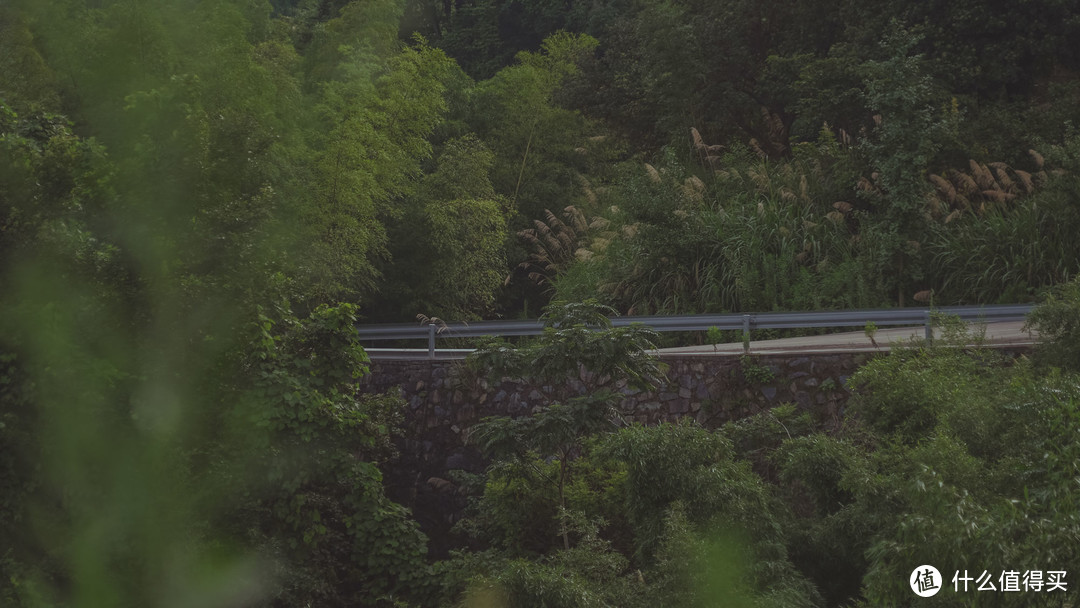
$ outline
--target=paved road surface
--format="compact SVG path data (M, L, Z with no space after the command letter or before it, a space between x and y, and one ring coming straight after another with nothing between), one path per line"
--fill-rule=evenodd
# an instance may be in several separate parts
M750 353L759 354L809 353L845 351L849 352L873 352L889 350L892 343L904 342L912 338L923 339L925 329L920 326L899 328L879 329L874 336L876 347L862 331L762 341L750 341ZM1024 321L985 324L985 336L987 344L1000 345L1032 345L1037 335L1022 330ZM660 349L660 354L701 355L743 355L743 343L730 344L694 346ZM941 336L941 331L937 330L934 337Z

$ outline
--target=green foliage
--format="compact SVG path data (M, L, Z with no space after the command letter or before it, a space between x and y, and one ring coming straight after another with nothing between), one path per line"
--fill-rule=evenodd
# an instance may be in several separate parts
M350 78L326 83L321 92L321 103L316 107L326 134L317 136L311 180L299 194L311 203L297 209L303 225L309 230L303 239L310 244L302 269L313 277L310 289L323 298L340 297L353 298L374 288L377 275L373 260L386 255L386 235L382 217L398 214L391 202L411 191L420 173L420 163L432 152L428 139L446 108L442 82L452 65L443 53L418 41L416 45L387 60L383 72L369 55L359 52L341 61Z
M869 547L876 520L862 513L849 483L854 472L863 470L867 453L851 441L818 434L809 434L787 439L772 457L778 469L778 476L783 484L785 497L797 515L789 524L789 547L793 563L817 586L829 605L839 605L859 595L863 575L869 566L864 553Z
M679 605L707 605L710 599L737 593L786 606L813 605L815 593L788 563L779 522L769 516L777 507L764 484L745 463L736 461L729 440L691 424L626 427L613 434L605 434L617 396L602 390L546 406L529 417L489 419L473 429L473 439L491 453L511 456L489 470L488 486L468 528L486 532L508 558L503 564L462 566L479 575L465 603L486 597L516 605L648 605L662 598L679 598ZM578 366L612 379L650 376L658 370L630 366L632 373L602 362L619 356L590 349L590 337L619 330L588 331L611 325L600 306L562 305L549 311L548 322L553 325L537 345L514 349L496 345L480 349L471 364L505 375L551 384L577 373ZM692 536L719 529L746 530L751 556L745 583L733 572L718 584L708 569L737 561L737 542L699 543ZM574 521L602 516L616 545L599 543L594 535ZM611 551L615 545L631 552L640 569L635 583L625 558ZM564 576L552 580L550 567L570 568ZM552 542L557 535L563 537L561 549ZM599 438L586 444L582 438L591 434ZM520 555L540 554L526 563ZM681 567L691 555L692 569ZM674 507L686 516L669 515Z
M778 464L781 480L790 483L797 481L809 495L814 512L821 515L834 514L853 500L850 494L841 484L844 476L860 456L856 447L850 443L821 434L814 434L787 438L773 458Z
M743 589L784 605L814 605L816 593L788 562L776 503L762 480L753 473L746 462L736 460L732 444L721 435L684 422L677 425L663 424L657 427L631 426L612 436L603 448L610 456L625 463L627 467L625 505L627 520L634 534L636 557L646 563L658 562L661 568L670 568L672 542L686 542L685 532L669 520L671 509L678 507L685 515L685 520L699 532L724 531L745 536L744 541L748 555L743 561L749 585ZM727 552L725 559L731 559L732 544L712 555L714 559Z
M657 312L672 313L877 306L881 301L861 255L865 245L853 231L851 205L834 198L848 195L830 185L830 163L838 172L845 153L823 140L820 150L799 148L801 157L794 163L775 164L729 156L733 165L703 180L678 164L633 169L606 195L613 206L605 214L611 235L593 244L592 255L580 264L601 278L595 292L622 310L643 314Z
M790 63L792 68L798 69L798 77L792 86L796 97L794 111L797 115L791 126L792 135L804 141L812 140L824 125L829 125L845 133L858 133L861 128L869 128L864 90L865 86L861 65L863 61L851 44L838 43L831 47L826 56L802 54L789 57L769 56L770 68L777 63Z
M96 141L79 137L72 132L71 125L63 116L42 113L20 116L0 101L0 188L4 202L0 202L0 219L6 228L0 238L0 255L4 260L4 270L14 271L16 261L38 255L55 255L75 262L91 277L100 278L121 273L115 261L116 247L92 233L89 227L109 203L109 168L102 162L104 151Z
M706 339L708 343L712 344L714 348L714 353L717 349L717 346L724 341L723 332L717 327L714 326L709 328L706 333Z
M465 601L524 605L611 606L821 603L808 578L828 605L903 603L910 564L1077 569L1075 316L1080 155L1074 130L1078 24L1067 3L1039 0L994 11L968 1L909 3L602 2L208 0L203 2L18 0L0 8L0 589L3 605L389 605ZM712 434L691 425L612 429L621 391L561 389L570 378L626 391L645 387L663 371L650 354L657 336L636 327L611 329L609 314L875 307L930 290L939 304L1025 301L1058 284L1030 321L1046 340L1035 361L1006 368L946 323L948 350L916 345L872 362L853 376L852 416L836 436L818 435L808 414L784 405ZM553 398L531 417L487 421L473 436L500 460L470 521L475 538L495 547L431 568L416 523L384 494L381 467L392 459L401 400L357 392L367 361L352 326L363 315L403 321L419 312L470 318L538 309L544 299L509 270L529 255L507 235L572 204L576 234L551 274L557 297L606 303L552 307L543 337L518 347L493 342L472 359L485 373L529 379ZM722 567L731 577L712 587L694 572ZM768 383L771 374L746 363L748 380ZM956 188L969 161L981 180ZM442 579L446 597L434 600L434 576Z
M1054 434L1074 409L1069 390L1053 393L1062 384L1051 378L1031 380L1020 377L978 417L997 416L993 424L1001 425L987 442L979 428L969 433L955 414L938 426L938 435L920 446L905 450L882 450L873 468L882 478L885 495L876 497L893 503L892 515L876 514L878 525L893 520L879 531L869 553L870 567L864 580L866 598L874 602L894 595L901 589L896 580L912 561L933 556L949 569L963 568L962 564L978 562L986 569L1013 568L1008 564L1033 564L1038 562L1075 563L1075 552L1061 549L1064 538L1073 533L1071 524L1056 509L1072 501L1053 480L1067 474L1072 465L1046 457L1043 437ZM1028 496L1054 494L1053 507L1048 503L1036 504ZM889 469L905 469L912 480L904 485ZM1046 476L1037 473L1041 462L1049 464ZM1045 530L1033 536L1020 530ZM1032 391L1045 397L1031 400ZM1034 522L1047 521L1047 529Z
M584 159L574 149L584 143L585 123L580 116L555 104L554 95L562 81L577 71L576 62L596 48L596 41L588 36L561 34L546 39L539 53L520 53L517 64L499 71L494 77L478 84L474 93L475 112L472 124L475 131L490 147L496 159L491 178L497 192L509 198L521 216L520 228L530 219L542 217L544 209L553 207L552 201L564 201L568 204L577 192L574 175L576 169L584 167Z
M1027 299L1041 286L1058 282L1073 273L1071 240L1057 237L1058 227L1072 224L1065 206L1047 212L1042 204L1009 208L1006 216L952 200L945 211L928 200L932 189L927 175L990 154L1008 155L1011 162L1039 136L1022 125L1005 134L988 132L1029 103L972 93L1023 81L998 73L973 86L971 64L957 66L955 57L979 55L974 49L997 45L975 35L941 38L937 20L952 9L935 6L883 6L846 10L814 4L801 7L715 7L695 1L634 7L599 36L605 56L590 68L589 78L604 85L602 98L585 101L587 107L633 135L648 157L659 158L657 142L669 142L656 185L636 185L645 175L624 179L608 202L622 212L607 217L633 236L619 236L592 251L595 255L565 273L594 281L594 295L626 312L693 312L905 305L914 294L933 289L939 301L962 303ZM1051 64L1069 55L1058 36L1067 26L1046 20L1057 8L1049 7L1022 27L1005 28L1001 20L960 8L958 17L977 31L998 31L1001 51L1030 57L1030 42L1017 32L1029 26L1055 32L1043 47ZM679 199L691 164L705 185L704 201L721 203L729 224L711 234L720 222ZM769 189L731 176L747 176L748 163L733 152L747 145L769 160ZM576 280L567 282L561 296L591 294ZM1062 142L1064 121L1055 121L1043 137ZM729 201L734 193L769 192L763 200ZM780 169L803 177L803 183L777 180ZM806 32L801 10L822 26ZM796 218L760 218L773 212L773 205ZM684 134L692 126L698 139L689 142ZM728 183L712 185L713 175Z
M814 433L815 425L808 412L801 411L793 404L785 403L748 417L728 423L723 427L723 434L731 440L738 454L752 464L755 471L764 478L774 482L778 479L777 465L772 457L786 440Z
M431 240L433 259L424 272L432 274L435 293L458 293L459 302L442 302L443 314L454 314L458 318L467 318L481 315L492 310L495 290L502 285L505 271L504 243L507 237L507 219L504 205L494 200L460 199L428 206L425 229Z
M277 591L280 601L291 603L318 598L321 602L373 605L382 597L399 597L420 592L426 581L423 559L426 541L405 509L387 500L382 491L382 476L376 465L395 454L390 438L403 406L399 398L358 396L358 380L366 371L367 357L354 335L355 306L344 304L335 308L319 307L303 323L284 311L277 320L260 313L253 342L260 347L249 355L253 374L235 424L267 431L251 436L245 448L251 452L228 454L230 460L248 459L258 476L250 481L245 495L259 498L244 507L254 514L264 510L272 515L259 541L273 558L286 561L282 570L289 573Z
M463 605L520 604L645 606L658 604L685 606L712 605L720 597L787 606L815 606L816 594L787 561L775 504L765 484L743 463L737 462L726 438L695 426L686 424L655 427L632 426L598 438L574 464L576 479L568 494L572 505L587 511L556 512L549 521L556 501L548 485L527 482L545 474L555 476L555 462L517 460L493 469L479 518L473 521L505 531L501 552L464 555L456 563L460 573L471 573L472 583ZM551 537L559 532L574 541L560 548L551 545ZM548 578L554 572L562 573L559 579Z
M1077 220L1070 201L1075 199L1077 165L1073 143L1052 148L1053 171L1008 173L999 162L978 177L987 189L984 194L975 181L955 169L947 172L953 183L935 174L937 190L924 173L905 177L888 191L882 181L881 162L894 162L898 180L914 160L877 158L896 146L844 148L825 130L816 146L797 145L795 160L767 164L738 158L734 153L721 157L726 168L703 180L680 164L632 166L620 184L605 190L604 233L590 242L575 265L563 270L562 292L594 295L622 311L637 313L879 307L932 295L935 304L1023 301L1032 298L1039 289L1068 280L1075 274L1075 240L1067 237ZM900 188L907 188L906 211L895 205ZM930 131L940 130L933 120L939 111L929 108ZM833 180L851 180L846 191ZM580 281L587 277L592 283L591 290Z
M933 280L942 296L953 301L1029 301L1047 287L1067 282L1076 275L1078 254L1072 228L1078 221L1074 202L1078 191L1077 171L1080 167L1077 140L1073 134L1062 145L1048 148L1047 165L1055 167L1048 172L1038 166L1044 162L1041 155L1033 156L1037 185L1034 191L1006 205L992 207L982 214L966 214L950 224L932 226L929 242L933 263Z
M864 333L872 342L878 329L876 324L871 321L867 321L864 327Z
M34 387L25 370L21 369L16 354L2 353L0 357L0 400L4 405L0 418L0 488L4 497L0 500L0 529L3 539L0 543L0 570L6 573L7 580L0 583L0 599L11 605L18 605L19 597L34 596L36 584L33 578L33 566L21 555L23 547L30 542L25 526L34 518L28 501L39 483L34 474L42 454L42 447L34 436L40 422L35 410Z
M924 222L923 205L930 187L924 176L941 144L941 131L944 125L935 108L938 101L931 79L922 66L922 57L910 54L918 41L902 29L888 36L883 43L890 57L886 60L867 63L867 106L876 113L879 124L866 144L866 153L876 173L877 187L864 192L864 197L878 212L865 237L877 241L879 249L871 260L871 271L883 276L883 288L897 293L897 304L903 307L906 293L913 291L909 281L923 279L917 245Z
M980 359L993 360L995 356L985 350L974 358L958 349L952 352L939 352L940 348L913 347L908 349L894 347L892 356L872 361L858 371L849 382L853 387L859 387L858 394L873 395L866 399L856 397L853 407L870 427L885 435L893 435L905 441L915 443L934 427L941 418L949 415L953 404L960 402L974 405L992 397L996 389L995 375L980 363ZM942 344L952 343L953 348L967 346L967 341L963 336L954 340L940 340Z
M751 385L769 384L775 378L775 374L770 366L759 364L755 362L754 358L749 355L744 355L740 357L740 369L744 379Z
M653 354L656 333L640 325L613 328L607 315L614 314L614 310L590 300L582 303L552 302L544 316L545 327L543 336L516 349L504 341L492 340L470 355L467 364L475 370L482 370L494 378L511 377L550 382L575 377L582 367L599 379L609 380L623 378L637 387L649 387L659 376L663 368Z
M487 481L483 488L483 500L458 527L471 536L484 540L514 556L543 554L553 546L561 533L559 518L560 498L558 494L558 482L561 471L561 462L548 462L534 452L528 452L501 461L487 470Z
M865 335L875 347L878 347L875 337L878 328L875 323L871 321L867 321L864 327L864 333Z
M694 523L706 523L715 514L726 514L732 524L744 525L752 522L740 518L763 506L766 500L763 488L748 469L734 461L732 446L722 436L710 433L695 425L679 424L649 428L635 425L620 431L605 446L614 458L627 464L626 512L634 534L637 555L641 558L651 559L661 543L667 512L675 502L684 503L687 517ZM757 519L757 524L769 525Z
M713 326L709 327L706 333L706 340L711 344L715 345L721 343L723 340L723 333L717 326Z
M501 68L511 64L519 51L534 51L542 45L544 40L565 30L583 32L583 26L590 21L591 14L600 11L601 7L544 0L523 4L493 0L474 0L465 2L445 3L434 0L410 0L406 5L407 16L402 25L405 31L420 31L434 40L462 65L467 72L477 78L489 78Z
M446 57L423 47L390 53L370 78L326 85L319 111L363 112L380 126L378 137L362 119L336 143L384 146L386 154L360 168L375 180L361 185L344 168L331 176L328 138L313 134L296 52L255 6L221 0L186 14L168 2L99 3L93 7L22 3L20 11L57 82L55 91L73 120L31 108L48 96L19 89L18 112L0 105L1 291L4 413L2 418L4 519L2 598L18 605L148 605L171 602L210 606L265 602L370 605L423 595L428 571L423 561L425 540L402 507L386 499L378 466L393 454L390 438L402 405L396 398L356 396L367 359L355 339L356 306L329 304L324 297L354 275L308 264L319 245L300 252L289 244L328 227L351 230L375 213L374 202L403 191L441 109L441 90L429 85ZM294 287L326 286L304 294L305 315L293 316L286 303ZM341 255L366 257L379 239L374 228ZM337 206L320 216L308 202L332 198ZM297 185L314 174L334 183L310 182L302 196ZM349 162L365 163L371 150L353 151ZM323 123L339 127L353 117L337 115Z
M56 94L55 76L33 43L33 35L21 15L9 5L0 10L0 97L19 108L55 111L59 109L59 100Z
M582 303L554 303L546 310L544 335L523 347L513 348L504 342L492 341L471 354L466 364L477 371L485 371L495 379L507 376L525 379L538 386L562 384L587 372L601 385L620 380L643 390L655 383L662 370L652 353L655 333L640 326L613 328L607 315L612 310L591 301ZM490 454L528 464L538 472L537 458L557 458L559 465L557 474L546 479L557 487L558 507L566 509L566 486L572 482L571 462L584 439L612 427L619 414L615 408L622 396L608 388L585 386L579 395L570 395L567 388L555 390L555 401L529 416L520 418L492 417L475 426L470 438ZM564 550L571 549L565 526L562 533Z
M1007 210L994 210L981 217L967 217L947 226L933 226L929 245L933 263L933 283L940 286L942 298L960 302L1011 302L1029 300L1041 288L1066 281L1077 272L1071 260L1075 259L1073 239L1066 237L1062 230L1073 223L1066 209L1057 207L1048 201L1029 200Z
M460 604L468 607L493 605L516 606L584 607L595 606L648 606L641 593L645 586L640 578L626 573L627 562L623 556L612 550L609 544L598 537L595 525L591 522L580 520L573 523L575 535L581 538L580 544L571 549L560 551L549 557L537 560L514 559L479 565L466 563L466 570L486 572L473 579Z
M583 436L589 436L610 428L615 414L611 407L616 398L610 391L602 390L591 394L570 398L566 404L553 403L531 417L514 419L508 418L495 418L473 429L473 438L487 453L503 456L516 454L520 456L530 451L547 454L568 452Z
M1054 495L1060 507L1071 501L1054 480L1069 474L1072 464L1052 456L1065 447L1046 448L1048 439L1072 424L1075 386L1059 374L1041 375L1023 362L1010 369L989 366L985 351L958 349L968 338L960 334L948 346L931 349L895 349L889 357L874 360L854 376L851 384L859 389L853 408L860 418L882 434L873 439L877 449L855 458L852 446L840 444L815 448L818 470L829 472L823 479L813 468L788 469L786 474L813 491L815 506L833 510L821 523L832 530L857 529L870 540L862 592L869 601L878 603L905 591L902 577L913 561L933 558L951 570L976 561L985 569L1034 568L1008 565L1046 560L1072 564L1076 555L1060 546L1072 526L1047 504L1037 504L1028 497L1038 494ZM1043 518L1055 521L1037 541L1022 531ZM811 454L793 443L790 454ZM858 564L849 556L846 563Z
M403 295L387 294L387 305L395 305L442 318L474 319L491 311L497 289L502 286L506 268L505 245L510 210L504 199L496 195L489 177L495 156L472 134L446 142L439 156L436 169L425 176L402 218L390 226L392 262L386 273L391 289Z
M687 518L680 503L676 503L671 510L665 523L664 541L656 555L657 566L650 576L656 580L649 590L651 602L668 602L676 606L710 606L720 604L734 606L753 606L752 587L746 572L746 556L742 544L735 535L724 536L715 532L705 539L701 538Z
M1040 339L1040 346L1037 354L1041 362L1073 371L1080 371L1080 302L1080 281L1075 279L1058 287L1049 293L1044 301L1029 316L1025 328L1037 331Z

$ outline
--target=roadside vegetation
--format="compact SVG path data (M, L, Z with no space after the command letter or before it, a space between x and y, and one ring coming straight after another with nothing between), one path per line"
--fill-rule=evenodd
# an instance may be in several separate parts
M1078 570L1077 328L1080 317L1080 154L1077 2L1038 0L990 11L979 1L828 3L431 0L14 0L0 6L0 605L23 607L140 606L906 606L910 568L932 562L943 571ZM824 435L807 413L786 405L713 431L688 423L650 427L622 423L617 393L566 394L528 418L487 420L472 436L492 461L484 476L462 482L473 498L452 557L435 561L411 512L386 496L383 472L397 457L404 405L396 395L361 395L357 388L370 363L352 328L359 322L547 316L552 327L535 342L487 344L471 361L474 373L519 376L556 384L582 367L633 384L652 383L660 367L646 352L656 337L640 328L589 332L605 315L1044 302L1030 320L1045 342L1031 357L1005 361L991 351L915 344L869 363L855 375L844 428ZM994 605L1061 605L1060 595L993 595Z

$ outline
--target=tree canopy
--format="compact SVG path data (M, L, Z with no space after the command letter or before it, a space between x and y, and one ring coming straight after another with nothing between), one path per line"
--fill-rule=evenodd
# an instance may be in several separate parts
M1076 0L880 2L641 0L14 0L0 6L0 601L15 606L423 606L448 604L546 606L746 605L825 606L903 603L908 563L940 562L1076 569L1075 328L1080 220L1080 8ZM853 378L852 426L827 435L791 405L712 431L692 425L621 425L618 392L561 393L532 416L491 420L476 435L492 459L461 528L461 553L435 561L412 513L388 497L383 476L398 456L402 400L358 391L370 364L353 328L356 323L547 316L551 326L537 342L487 344L474 359L483 371L556 384L583 367L632 384L655 380L654 337L639 329L593 332L610 315L1046 302L1030 320L1048 342L1034 357L1005 365L986 352L912 346L866 365ZM696 574L710 568L733 573L713 584Z

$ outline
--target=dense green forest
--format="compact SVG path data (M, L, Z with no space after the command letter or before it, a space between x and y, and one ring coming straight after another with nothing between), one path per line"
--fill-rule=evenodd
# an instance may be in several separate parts
M915 603L906 581L914 564L939 563L952 569L1080 572L1080 351L1080 131L1080 4L1077 0L790 2L735 0L12 0L0 4L0 606L877 606ZM645 386L661 371L648 352L657 337L641 329L586 332L603 315L1006 303L1043 302L1031 321L1045 341L1031 357L1005 361L986 348L948 348L974 339L955 327L943 348L916 344L870 362L850 382L854 393L844 427L825 434L809 413L787 405L711 431L695 425L619 425L617 394L569 395L528 418L488 420L473 435L492 463L485 476L458 480L473 496L450 556L434 556L410 511L386 497L383 470L397 457L401 399L356 390L370 363L352 328L359 322L546 316L563 324L533 343L488 343L470 360L471 371L558 383L581 366ZM938 595L928 605L1071 606L1069 593Z

